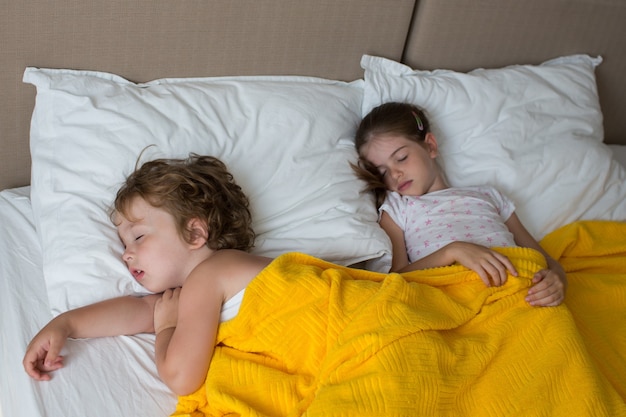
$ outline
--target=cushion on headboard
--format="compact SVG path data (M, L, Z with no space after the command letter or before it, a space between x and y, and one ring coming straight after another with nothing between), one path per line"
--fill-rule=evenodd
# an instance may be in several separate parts
M346 0L339 2L286 2L281 0L210 2L193 1L169 2L109 0L105 2L81 1L7 0L0 11L0 92L0 189L28 184L30 164L28 145L28 126L34 103L34 88L21 83L22 73L27 66L108 71L137 82L166 77L237 75L301 74L348 81L362 77L359 61L362 54L376 55L403 62L414 68L428 69L445 68L463 72L479 67L496 68L514 64L537 64L558 56L584 54L603 57L604 62L597 75L607 143L626 143L626 120L620 116L626 106L626 25L626 3L622 0L477 0L395 0L392 5L388 0Z
M465 72L477 68L498 68L509 65L522 64L537 64L559 56L578 54L588 54L603 57L603 64L596 70L601 108L604 116L605 142L626 144L626 118L622 117L626 105L626 83L623 78L626 73L626 3L622 0L481 0L477 1L455 0L420 0L412 29L408 39L403 62L412 67L425 70L448 69Z
M401 57L414 6L414 0L396 0L391 8L386 0L345 0L338 2L291 2L280 0L266 0L251 2L247 0L211 1L181 1L123 0L89 1L6 0L0 12L0 92L0 189L28 184L30 163L28 144L28 130L35 97L34 88L21 82L24 69L29 66L104 71L118 74L136 82L168 77L239 75L306 75L349 81L362 77L359 61L362 53L379 53L397 59Z

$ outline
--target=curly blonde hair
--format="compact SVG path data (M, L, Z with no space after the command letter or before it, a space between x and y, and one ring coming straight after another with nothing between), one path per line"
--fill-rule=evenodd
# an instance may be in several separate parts
M178 231L186 242L191 243L194 238L189 227L191 219L199 219L206 223L208 231L207 246L213 250L226 249L236 249L248 251L254 246L255 234L251 226L252 221L248 198L237 184L223 162L211 156L202 156L193 153L186 159L159 159L147 162L130 174L118 191L114 203L111 219L118 213L128 218L131 204L136 197L141 197L152 206L165 210L174 217Z

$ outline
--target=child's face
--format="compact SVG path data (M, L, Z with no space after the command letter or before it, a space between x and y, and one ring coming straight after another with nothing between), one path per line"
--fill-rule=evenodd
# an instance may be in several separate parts
M437 145L434 136L428 133L424 142L419 143L400 135L383 135L371 138L367 144L363 146L361 153L363 157L377 168L383 177L387 188L402 195L418 196L447 187L435 158L437 154Z
M173 217L166 211L152 206L140 197L135 197L129 208L128 219L117 212L116 221L118 233L125 247L122 258L132 275L143 287L153 292L161 292L170 288L180 287L193 268L190 268L191 252L189 245L184 241L178 231Z

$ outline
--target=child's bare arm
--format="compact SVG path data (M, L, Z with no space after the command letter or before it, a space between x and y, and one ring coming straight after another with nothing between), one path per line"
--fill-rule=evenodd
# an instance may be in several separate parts
M454 242L417 261L410 263L408 257L402 229L395 223L387 213L383 211L380 221L381 226L389 236L392 243L392 263L391 272L404 272L451 265L456 262L476 272L487 286L494 285L498 286L505 283L507 275L507 271L514 275L518 275L515 268L507 257L486 247L464 242Z
M63 366L63 358L60 353L68 338L84 338L153 332L153 314L154 304L159 295L151 295L144 297L122 297L109 300L65 312L56 317L37 333L28 346L23 361L23 365L28 375L37 380L50 380L49 372L59 369Z
M191 273L180 290L168 290L155 307L155 327L158 332L155 345L155 354L158 372L161 378L172 391L179 395L189 394L197 390L206 378L213 352L223 302L245 288L248 284L272 260L239 251L225 249L217 252L209 259L197 266Z
M404 238L404 231L397 225L386 211L383 211L379 223L382 229L386 232L390 239L392 244L392 261L391 272L397 272L408 266L410 262L408 256Z
M517 272L511 261L505 256L486 247L472 243L456 241L449 244L427 256L414 262L401 270L400 272L444 266L453 265L455 262L477 273L486 286L498 286L503 285L506 281L508 272L516 277Z
M183 289L167 290L155 309L155 327L156 331L155 358L159 375L166 385L177 395L186 395L196 390L202 383L206 377L213 351L223 297L223 293L212 277L196 278L195 273L201 273L203 268L198 266L186 281Z

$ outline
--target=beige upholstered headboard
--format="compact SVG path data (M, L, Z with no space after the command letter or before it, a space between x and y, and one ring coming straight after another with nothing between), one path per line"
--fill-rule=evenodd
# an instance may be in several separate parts
M413 67L424 69L442 68L465 71L480 67L485 68L495 68L515 64L538 64L554 57L575 54L601 55L605 61L596 69L601 106L604 116L605 142L626 144L626 118L622 115L626 108L626 1L622 0L454 0L420 0L405 51L404 62Z
M165 77L265 74L299 74L346 80L363 77L359 62L362 54L380 55L424 69L445 68L460 70L508 65L538 63L553 57L575 53L602 54L604 61L597 71L601 103L605 118L606 143L626 143L626 119L620 116L626 106L626 2L619 0L349 0L336 1L232 0L227 1L203 0L168 1L78 0L7 0L2 3L0 31L0 189L25 185L30 181L29 125L35 97L35 87L20 82L26 66L109 71L139 82Z
M35 87L20 82L26 66L99 70L112 72L137 82L166 77L266 74L299 74L346 80L352 80L362 77L359 61L363 53L382 54L400 60L414 7L414 0L393 0L393 8L387 0L297 1L271 0L230 0L226 1L204 0L164 1L144 0L38 0L32 1L8 0L2 2L0 25L0 145L0 189L28 184L30 180L29 125L35 98Z

